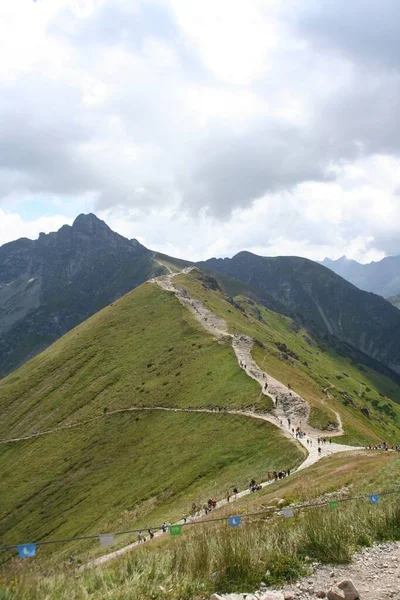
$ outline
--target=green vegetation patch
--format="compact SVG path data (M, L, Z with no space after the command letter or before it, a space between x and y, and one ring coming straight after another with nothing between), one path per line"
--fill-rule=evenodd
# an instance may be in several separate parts
M348 563L357 549L375 542L400 539L400 505L398 496L381 497L379 504L372 505L368 498L340 504L332 511L328 506L295 513L294 518L285 519L280 516L268 520L253 517L245 519L239 528L229 528L227 523L185 528L181 536L174 538L166 536L155 544L142 548L110 565L84 572L76 579L72 574L54 575L44 578L34 571L22 577L14 584L10 576L9 591L4 599L32 600L43 596L51 600L82 600L88 598L102 598L131 600L168 598L174 600L187 597L208 596L215 592L248 592L257 588L261 581L274 585L295 580L309 571L312 562L331 563ZM336 455L301 473L312 486L315 479L327 489L326 483L331 479L341 485L353 470L357 484L351 494L379 492L399 475L400 458L395 455L364 453L346 458L352 464L343 477L340 473L346 464L342 457ZM290 479L279 484L281 493L285 486L291 485ZM254 496L247 498L250 512L253 508ZM362 468L363 478L357 475L358 466Z
M291 387L308 401L311 407L311 425L327 429L336 419L335 411L340 414L346 435L335 439L338 443L365 444L386 441L397 444L400 437L400 388L394 381L371 369L357 364L339 348L335 349L326 342L315 338L292 319L267 309L252 299L242 295L245 284L234 286L230 284L230 289L240 294L232 299L209 283L210 277L193 270L190 274L177 276L177 281L195 297L203 301L208 308L226 320L231 333L239 332L249 335L259 342L254 345L252 353L255 360L260 367L285 384L290 383Z
M0 515L0 533L3 543L17 543L131 529L137 527L160 526L163 521L171 521L191 512L192 502L202 507L210 496L224 497L227 489L247 487L251 478L265 479L267 470L292 468L304 459L303 450L284 437L281 432L267 422L237 415L150 411L139 411L110 416L95 421L86 427L63 431L24 442L0 447L0 464L2 475L0 483L1 510ZM40 547L39 558L50 556L52 561L62 561L73 551L83 560L92 552L102 553L98 543L81 543ZM136 537L118 537L118 545L124 545ZM11 554L3 553L3 559Z
M171 293L163 291L155 284L144 284L94 316L64 336L44 352L0 382L0 407L2 411L0 434L2 438L15 437L93 417L107 411L135 406L247 408L258 405L265 406L259 385L248 377L239 367L229 340L224 344L217 343Z

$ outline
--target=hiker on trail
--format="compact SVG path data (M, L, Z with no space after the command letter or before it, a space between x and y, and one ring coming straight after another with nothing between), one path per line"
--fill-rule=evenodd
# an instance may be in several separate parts
M252 479L249 486L249 489L252 490L252 488L256 485L256 481L253 479Z
M238 491L237 487L234 487L233 490L234 496L235 494L235 500L238 493Z
M318 447L318 453L320 456L322 451L321 447Z
M143 536L141 531L139 531L138 536L138 543L143 543L145 540L144 536Z
M268 384L266 381L264 385L264 390L267 390L268 388Z
M316 441L318 441L318 445L320 445L320 439L318 436L318 440Z
M268 472L267 476L268 480L271 480L272 478L272 473L270 472Z
M287 471L287 476L290 476L291 472L289 468Z
M148 531L150 539L153 539L154 537L154 533L151 527L150 529L149 527Z
M185 515L183 515L183 520L185 524L187 521L187 516Z
M331 444L332 443L332 439L330 437L329 439L329 443Z
M231 495L229 490L227 490L226 494L226 498L228 503L230 502L230 499Z
M165 522L164 522L161 528L164 534L165 533L166 533L168 528Z
M290 418L287 419L288 423L288 427L290 428L291 422Z
M70 555L69 558L69 564L72 565L75 561L75 557L72 555Z
M278 474L275 470L273 473L275 481L279 480L278 479Z

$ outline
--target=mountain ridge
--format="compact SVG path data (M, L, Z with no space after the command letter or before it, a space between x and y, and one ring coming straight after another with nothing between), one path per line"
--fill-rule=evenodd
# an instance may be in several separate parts
M311 327L319 329L347 343L400 374L400 345L396 338L400 333L400 315L395 307L378 295L362 291L325 267L308 259L300 257L261 257L245 251L239 253L230 259L211 259L198 264L205 267L244 281L262 293L266 292L289 309Z
M320 263L364 291L372 292L387 298L396 295L400 293L400 256L388 256L379 261L374 261L367 264L362 264L343 256L336 260L326 258Z
M80 214L71 225L64 225L58 231L47 234L41 233L37 240L20 239L0 247L0 376L5 375L26 360L42 350L68 330L154 275L162 272L162 267L154 263L151 252L137 241L133 242L115 232L105 223L92 214L86 215Z

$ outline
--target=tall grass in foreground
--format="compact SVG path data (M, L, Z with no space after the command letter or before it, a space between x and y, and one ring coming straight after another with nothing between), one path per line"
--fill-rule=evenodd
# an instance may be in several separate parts
M365 500L340 504L337 509L321 508L301 512L291 520L278 517L268 520L246 520L240 529L230 529L227 524L200 526L186 529L181 538L172 539L161 548L153 547L144 548L109 566L76 574L72 573L53 574L46 577L34 572L18 575L16 580L3 583L0 588L0 600L84 600L88 599L103 600L176 599L209 594L213 592L252 591L263 581L271 585L293 580L306 573L311 562L332 563L348 563L357 548L370 545L375 541L400 540L400 499L391 497L382 499L379 505L373 506Z

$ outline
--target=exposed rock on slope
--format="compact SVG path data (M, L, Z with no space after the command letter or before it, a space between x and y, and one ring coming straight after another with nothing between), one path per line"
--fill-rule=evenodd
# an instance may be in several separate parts
M151 252L135 240L131 241L114 232L102 221L93 214L78 216L72 226L63 226L58 232L40 235L39 240L22 239L0 246L0 378L46 347L66 332L108 304L142 283L155 274L161 273L163 269L153 261Z

